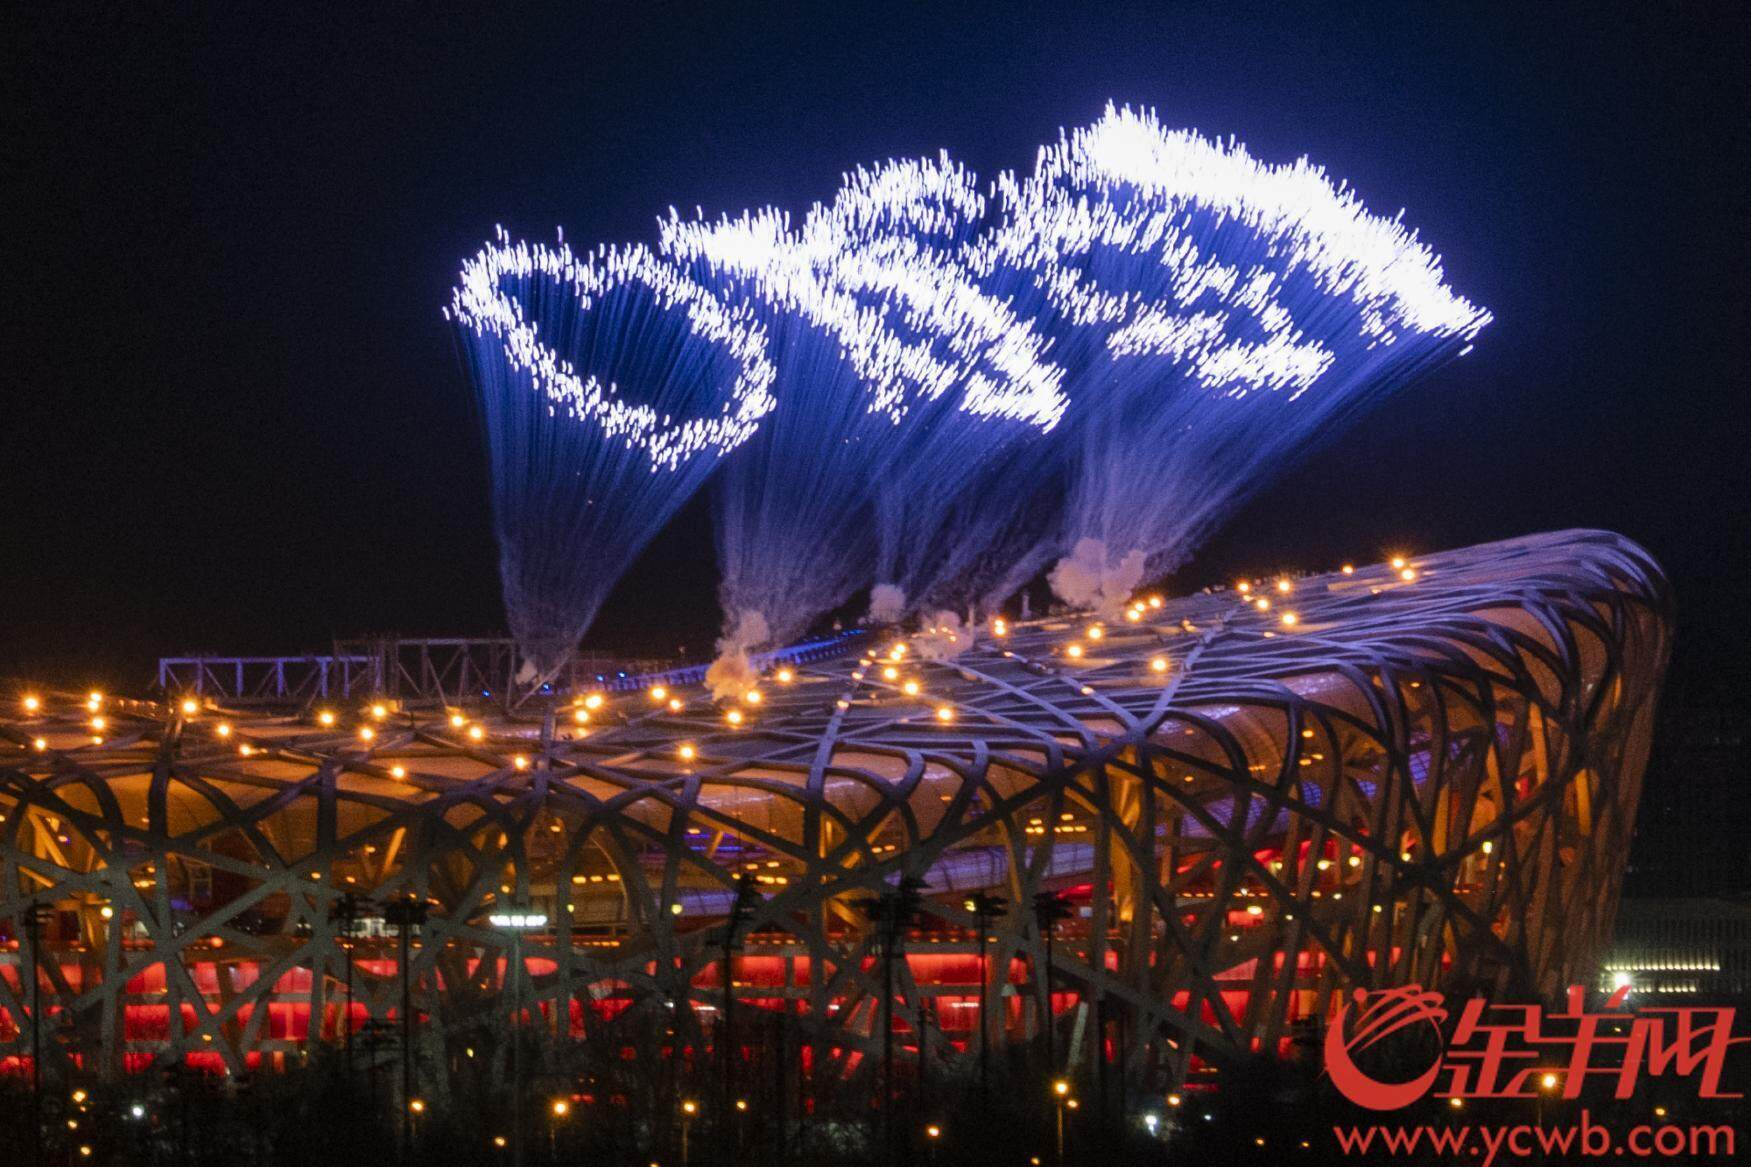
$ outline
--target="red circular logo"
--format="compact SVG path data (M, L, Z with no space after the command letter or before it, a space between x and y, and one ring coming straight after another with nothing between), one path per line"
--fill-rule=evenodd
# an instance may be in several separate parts
M1426 1071L1405 1082L1379 1082L1355 1065L1355 1056L1385 1038L1420 1022L1429 1025L1440 1039L1440 1026L1448 1017L1440 993L1424 991L1419 984L1404 987L1371 992L1362 988L1342 1007L1327 1032L1324 1047L1326 1071L1342 1093L1353 1102L1373 1110L1396 1110L1415 1102L1430 1090L1440 1070L1440 1053ZM1352 1005L1358 1010L1353 1024L1346 1026Z

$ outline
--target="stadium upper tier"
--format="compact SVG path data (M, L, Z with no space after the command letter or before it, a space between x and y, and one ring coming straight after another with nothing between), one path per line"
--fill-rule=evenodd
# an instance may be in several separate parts
M863 899L904 875L926 885L899 982L908 1051L925 1025L934 1057L976 1049L980 978L988 980L992 1040L1027 1041L1051 1018L1065 1058L1122 1057L1133 1082L1177 1083L1204 1060L1284 1046L1298 1021L1328 1017L1342 991L1360 984L1472 984L1550 993L1590 977L1614 910L1671 631L1667 586L1645 552L1607 532L1573 531L1165 600L1144 596L1110 619L1048 618L957 634L854 636L845 655L774 670L739 703L712 702L697 686L569 696L523 720L482 708L414 712L368 701L267 712L51 692L13 693L0 723L0 1056L16 1069L31 1052L31 970L42 996L45 1056L112 1073L176 1059L229 1071L300 1055L398 1007L397 941L381 905L411 895L429 906L408 967L430 1065L492 1042L510 1015L507 915L543 918L519 940L546 1043L619 1034L630 1049L670 1010L679 1042L706 1049L717 1039L725 922L742 877L758 892L729 976L740 1005L801 1027L812 1077L868 1073L881 982ZM1020 905L994 922L984 962L966 897L981 890ZM1069 918L1042 926L1031 907L1041 892L1065 896ZM369 897L348 940L342 892Z

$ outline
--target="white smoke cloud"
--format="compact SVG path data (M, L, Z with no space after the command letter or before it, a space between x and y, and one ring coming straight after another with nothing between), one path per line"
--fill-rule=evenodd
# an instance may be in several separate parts
M906 608L906 594L902 588L892 584L882 583L874 586L871 591L868 619L871 623L888 624L896 622L904 616Z
M1146 569L1146 554L1140 549L1132 549L1115 562L1110 560L1105 543L1100 539L1084 538L1077 542L1071 555L1062 558L1051 570L1048 580L1054 594L1065 603L1076 609L1092 611L1103 617L1118 617L1126 602L1142 583Z
M737 614L716 645L717 656L706 671L704 683L715 698L721 700L738 699L757 683L758 673L750 657L751 650L767 642L771 637L769 624L760 612L744 609Z
M943 610L928 619L922 628L909 641L921 659L936 660L953 659L973 646L975 638L973 630L963 624L962 617L951 611Z

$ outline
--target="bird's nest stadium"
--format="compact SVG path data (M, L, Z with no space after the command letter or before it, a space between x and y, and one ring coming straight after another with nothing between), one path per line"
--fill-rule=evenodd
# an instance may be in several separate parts
M1119 1063L1128 1080L1166 1090L1224 1059L1287 1047L1300 1023L1328 1017L1350 986L1416 983L1548 994L1587 979L1611 925L1672 629L1668 587L1646 553L1617 535L1580 530L1133 605L1112 620L1049 618L1001 627L953 657L878 631L845 638L838 652L768 673L760 702L726 710L696 688L565 694L531 713L353 699L251 709L170 693L151 701L46 692L10 695L0 727L0 1060L16 1071L34 1058L104 1076L179 1064L228 1073L283 1065L402 1016L404 984L429 1065L453 1064L515 1015L531 1017L544 1057L573 1038L634 1050L648 1038L711 1057L728 1003L748 1035L784 1016L813 1081L857 1081L880 1046L881 940L868 900L908 876L923 886L892 966L900 1056L949 1071L977 1053L981 1020L995 1050L1050 1038L1065 1064Z

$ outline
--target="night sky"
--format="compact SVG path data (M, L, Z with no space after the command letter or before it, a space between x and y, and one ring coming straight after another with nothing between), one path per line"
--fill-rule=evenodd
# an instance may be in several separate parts
M1745 679L1751 579L1747 426L1751 8L1735 3L1352 5L1073 6L571 3L563 20L506 6L346 5L327 15L249 4L199 20L37 3L10 17L4 43L7 192L0 466L0 675L141 689L159 653L321 650L335 633L484 634L502 627L482 442L456 348L439 313L459 262L502 223L515 234L580 242L649 240L669 204L715 212L828 198L850 165L946 148L984 176L1031 164L1035 147L1115 100L1155 106L1167 122L1240 138L1268 161L1308 155L1352 182L1373 210L1406 208L1461 293L1495 312L1474 353L1405 393L1249 505L1172 586L1582 525L1614 528L1644 543L1671 573L1680 609L1679 680L1706 689ZM592 641L616 650L704 652L715 621L710 535L697 505L655 544L599 619Z

